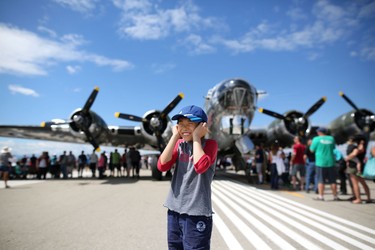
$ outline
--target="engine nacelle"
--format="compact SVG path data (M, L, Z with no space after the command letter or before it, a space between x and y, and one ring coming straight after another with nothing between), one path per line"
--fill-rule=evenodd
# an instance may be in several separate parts
M141 130L144 137L146 138L150 145L157 145L157 139L154 134L156 130L161 131L163 131L162 135L163 139L167 141L172 135L172 123L168 117L169 116L162 117L160 116L161 112L157 110L150 110L144 114L143 119L141 126L142 128Z
M268 143L272 143L277 142L281 146L286 147L284 146L289 146L293 144L293 138L298 135L302 130L306 135L311 129L311 124L309 120L303 117L303 113L296 111L289 111L285 113L286 119L282 120L275 120L268 126L267 131L267 137Z
M360 109L360 111L356 111L354 110L346 113L340 116L330 123L328 127L332 136L334 136L337 144L344 144L350 136L358 134L363 134L363 132L372 133L375 129L374 115L371 111L364 109ZM367 120L371 118L373 120Z
M108 127L104 120L98 115L94 111L89 111L85 113L82 112L82 109L77 109L72 113L70 117L70 121L69 125L71 133L76 136L86 139L86 134L85 136L84 130L88 128L88 130L91 134L94 139L99 143L106 142L110 135Z

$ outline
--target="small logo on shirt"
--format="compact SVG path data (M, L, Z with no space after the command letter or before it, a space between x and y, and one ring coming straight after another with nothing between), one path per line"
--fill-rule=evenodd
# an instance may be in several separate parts
M196 225L196 229L200 232L202 232L206 229L206 225L203 221L199 221Z

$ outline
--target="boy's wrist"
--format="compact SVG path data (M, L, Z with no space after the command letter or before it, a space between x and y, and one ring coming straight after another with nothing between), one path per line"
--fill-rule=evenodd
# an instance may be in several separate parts
M171 139L176 139L177 141L180 137L179 133L175 133L177 134L173 134Z

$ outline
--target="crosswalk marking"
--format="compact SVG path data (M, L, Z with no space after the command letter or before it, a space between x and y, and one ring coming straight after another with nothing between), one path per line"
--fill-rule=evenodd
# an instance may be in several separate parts
M297 223L294 219L297 219L306 223L318 229L347 242L353 245L356 245L362 249L363 249L367 246L360 242L353 239L326 226L321 223L317 223L316 220L320 217L316 216L314 220L313 220L299 214L291 212L292 207L289 207L282 212L288 215L293 219L285 218L281 212L274 211L279 208L275 205L275 199L272 199L272 203L271 203L266 206L257 202L255 202L265 210L271 213L277 214L283 220L288 223L292 226L297 226L302 227L303 232L309 232L310 235L316 238L321 241L322 241L329 246L335 249L344 249L344 246L337 244L329 238L317 233L310 228L302 225L303 224ZM251 195L252 198L258 200L261 198L255 195L254 191ZM263 194L261 199L267 199ZM243 191L236 188L237 191L242 192ZM270 209L269 207L273 207L275 210ZM244 198L246 196L241 196Z
M248 241L255 246L259 246L259 248L264 249L271 249L253 230L249 227L234 213L223 203L221 201L217 199L216 195L213 195L213 199L215 203L219 205L221 210L226 214L226 216L230 217L234 224L239 228L241 233L245 236Z
M249 222L253 224L258 229L264 233L269 239L275 241L275 243L284 249L297 249L291 245L273 231L268 228L260 221L253 216L248 213L243 209L239 206L233 203L231 203L229 199L225 197L222 197L222 199L241 215ZM247 234L249 236L253 234ZM258 246L257 243L256 246Z
M315 221L325 224L332 228L335 228L346 233L351 234L356 237L361 239L367 241L372 244L375 244L375 238L366 236L362 233L340 225L331 221L333 218L340 222L345 224L359 229L369 233L375 236L375 230L360 225L343 219L318 210L312 208L299 203L284 198L262 190L257 190L261 192L253 192L258 198L261 193L262 198L271 201L271 206L275 207L274 203L284 206L286 201L289 204L293 206L287 205L285 206L289 209L285 211L292 216L299 218L301 220L305 220L312 224L321 229L322 224L317 224ZM240 189L239 184L234 187L239 191L247 193L247 189ZM290 212L292 210L304 216L295 215ZM323 227L332 232L334 232L330 228ZM337 237L347 237L341 234ZM322 215L327 218L327 219L322 218ZM318 216L312 213L318 213ZM308 217L313 220L307 220ZM309 209L310 213L306 211Z
M225 235L224 240L229 248L230 249L242 250L243 248L235 237L218 214L215 214L215 224L217 228L221 235Z
M222 216L229 218L232 222L254 247L258 249L269 249L276 245L279 249L321 249L327 247L335 249L347 249L348 244L361 249L375 249L375 230L363 226L333 215L321 211L287 199L271 193L238 183L230 181L215 180L212 185L213 193L213 200L214 208L219 208L215 213L215 218L220 216L220 223L224 223ZM229 236L219 231L223 238ZM256 228L260 235L258 235L251 227ZM215 225L218 229L220 225L214 220ZM339 242L348 243L344 246ZM264 239L265 237L269 239L265 243ZM233 248L228 245L229 249L239 249ZM248 225L243 221L247 221Z
M266 213L262 212L261 210L254 207L249 202L245 203L242 199L236 197L237 195L230 194L227 190L221 192L225 193L228 196L232 196L231 198L238 203L245 207L249 210L254 214L255 214L261 218L269 224L277 228L287 236L292 237L299 242L304 242L304 244L308 246L309 249L322 249L310 241L296 232L274 219ZM251 219L247 212L242 209L238 212L242 215L250 218L247 220L257 228L262 225L260 229L265 236L269 236L269 234L274 235L276 234L273 231L263 223L253 217L253 215ZM235 206L233 202L228 201L236 211L240 207ZM288 244L288 247L285 246L280 249L296 249ZM214 193L218 191L214 186ZM281 246L279 245L275 242L277 246ZM241 196L243 199L243 195L238 195ZM278 235L277 238L281 238ZM275 240L272 237L271 240Z

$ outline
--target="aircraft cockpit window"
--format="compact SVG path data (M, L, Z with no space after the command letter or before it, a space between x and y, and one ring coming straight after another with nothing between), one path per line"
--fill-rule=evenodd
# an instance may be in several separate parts
M220 103L226 108L233 108L231 109L247 107L251 104L251 97L247 89L243 88L235 88L232 90L230 90L226 92L222 95L220 99Z

